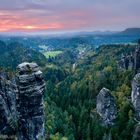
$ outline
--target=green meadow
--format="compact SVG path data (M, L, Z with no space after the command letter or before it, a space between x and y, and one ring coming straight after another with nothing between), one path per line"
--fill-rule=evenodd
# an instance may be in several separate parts
M56 57L58 55L62 53L62 51L47 51L49 52L45 52L44 54L46 58L52 57Z

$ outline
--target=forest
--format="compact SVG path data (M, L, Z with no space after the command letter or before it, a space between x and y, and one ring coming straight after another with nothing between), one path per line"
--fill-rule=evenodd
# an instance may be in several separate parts
M2 49L0 62L1 66L1 71L5 70L12 74L16 73L15 69L17 64L26 61L32 62L37 62L41 68L46 85L45 96L44 94L45 106L45 132L46 140L105 140L108 136L112 138L112 140L132 140L137 122L135 119L135 111L130 99L132 89L131 88L131 83L136 73L135 69L120 69L118 63L121 58L122 58L122 54L129 54L134 53L137 45L127 44L102 45L98 48L90 46L85 43L79 44L75 44L75 46L64 48L63 47L63 51L54 57L48 56L50 57L45 58L45 56L39 52L34 51L36 50L29 49L16 42L9 45L1 41L0 44ZM114 126L110 127L104 126L100 120L99 116L96 112L96 104L97 96L103 87L104 87L110 90L112 95L115 99L117 104L117 118ZM10 68L7 67L8 63L10 64ZM7 63L2 62L6 59ZM21 52L21 54L17 52Z
M135 74L135 70L126 70L124 71L119 69L117 61L120 59L122 54L133 52L136 46L130 45L105 45L96 49L92 49L88 50L82 59L77 59L72 55L74 55L73 51L66 50L63 55L60 55L54 59L48 60L46 67L43 70L46 83L46 91L45 95L46 109L46 133L47 139L54 140L102 140L104 136L110 132L113 140L132 140L136 123L134 116L134 110L130 100L131 92L131 82ZM111 91L117 102L118 116L114 127L108 128L103 126L100 122L98 118L94 113L96 109L96 98L99 92L103 87L107 88ZM74 57L77 62L74 68L72 66Z

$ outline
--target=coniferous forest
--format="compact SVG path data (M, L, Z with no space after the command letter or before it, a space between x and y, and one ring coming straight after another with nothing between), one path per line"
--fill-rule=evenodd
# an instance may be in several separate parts
M1 67L1 76L6 75L3 73L7 73L8 80L12 81L17 72L16 67L18 64L26 61L31 62L35 62L39 65L42 72L45 83L44 102L45 100L45 139L48 140L110 140L108 139L117 140L135 140L139 139L139 131L138 120L136 116L137 109L134 105L131 98L132 90L132 82L136 74L139 73L139 49L140 45L138 40L134 40L134 43L110 44L102 45L95 47L87 39L83 41L81 38L75 38L69 39L56 43L56 39L49 41L56 45L56 48L43 46L34 49L25 45L28 45L23 43L1 41L0 45L1 49L1 57L0 61ZM98 105L97 97L100 97L101 103L106 111L103 110L103 116L97 107ZM115 111L116 116L111 125L108 122L112 116L111 112L115 110L111 104L115 104L116 112ZM107 112L107 126L105 123L104 116ZM110 93L104 97L103 89ZM32 72L29 68L29 77ZM49 56L45 56L49 50ZM12 121L11 126L15 125ZM55 54L58 50L60 53ZM5 58L7 63L4 63ZM52 51L53 55L50 55ZM106 103L110 104L106 106ZM20 74L22 75L22 70ZM15 135L16 131L14 131Z

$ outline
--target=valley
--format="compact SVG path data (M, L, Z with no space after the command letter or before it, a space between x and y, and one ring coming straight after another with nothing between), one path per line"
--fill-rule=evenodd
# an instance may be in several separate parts
M27 64L22 62L36 62L40 67L45 81L46 87L44 94L45 112L45 136L47 140L100 140L104 139L121 140L131 140L135 137L140 137L135 131L137 124L135 117L135 109L131 101L131 97L132 87L131 83L136 73L136 67L121 67L132 65L126 63L130 62L127 56L131 54L135 56L136 49L138 45L138 40L140 36L126 38L125 36L121 36L115 37L115 42L109 37L104 37L101 39L97 37L92 38L91 35L84 37L62 38L56 38L44 39L44 37L37 39L30 37L26 37L26 41L22 41L22 37L8 41L10 39L3 38L0 44L1 56L0 62L1 70L1 78L6 73L8 74L7 78L12 81L17 73L16 68L18 64L23 63L21 66L25 67ZM108 106L111 106L111 110L115 116L112 119L109 113L110 109ZM31 77L33 70L29 69L28 76ZM106 113L103 113L99 104L103 107ZM107 117L103 115L107 113ZM122 61L121 65L119 65L121 60ZM104 94L107 94L104 99ZM31 63L30 65L37 65ZM123 55L127 58L122 57Z

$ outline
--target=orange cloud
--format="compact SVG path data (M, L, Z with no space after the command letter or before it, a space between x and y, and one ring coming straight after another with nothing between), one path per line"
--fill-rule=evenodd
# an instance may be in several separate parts
M52 31L66 30L77 29L83 26L87 25L87 20L83 20L82 17L85 17L87 14L85 12L81 11L74 11L74 10L68 13L58 13L58 15L54 14L55 15L35 15L26 11L20 12L13 12L11 13L7 11L0 11L0 32L15 31L23 31L27 32L38 31L43 31L47 30ZM79 16L82 19L78 19Z
M48 30L58 30L63 28L61 24L57 23L52 23L45 25L39 25L29 24L24 21L26 23L20 24L19 24L15 22L6 24L5 25L6 21L0 21L0 32L15 31L33 31Z

